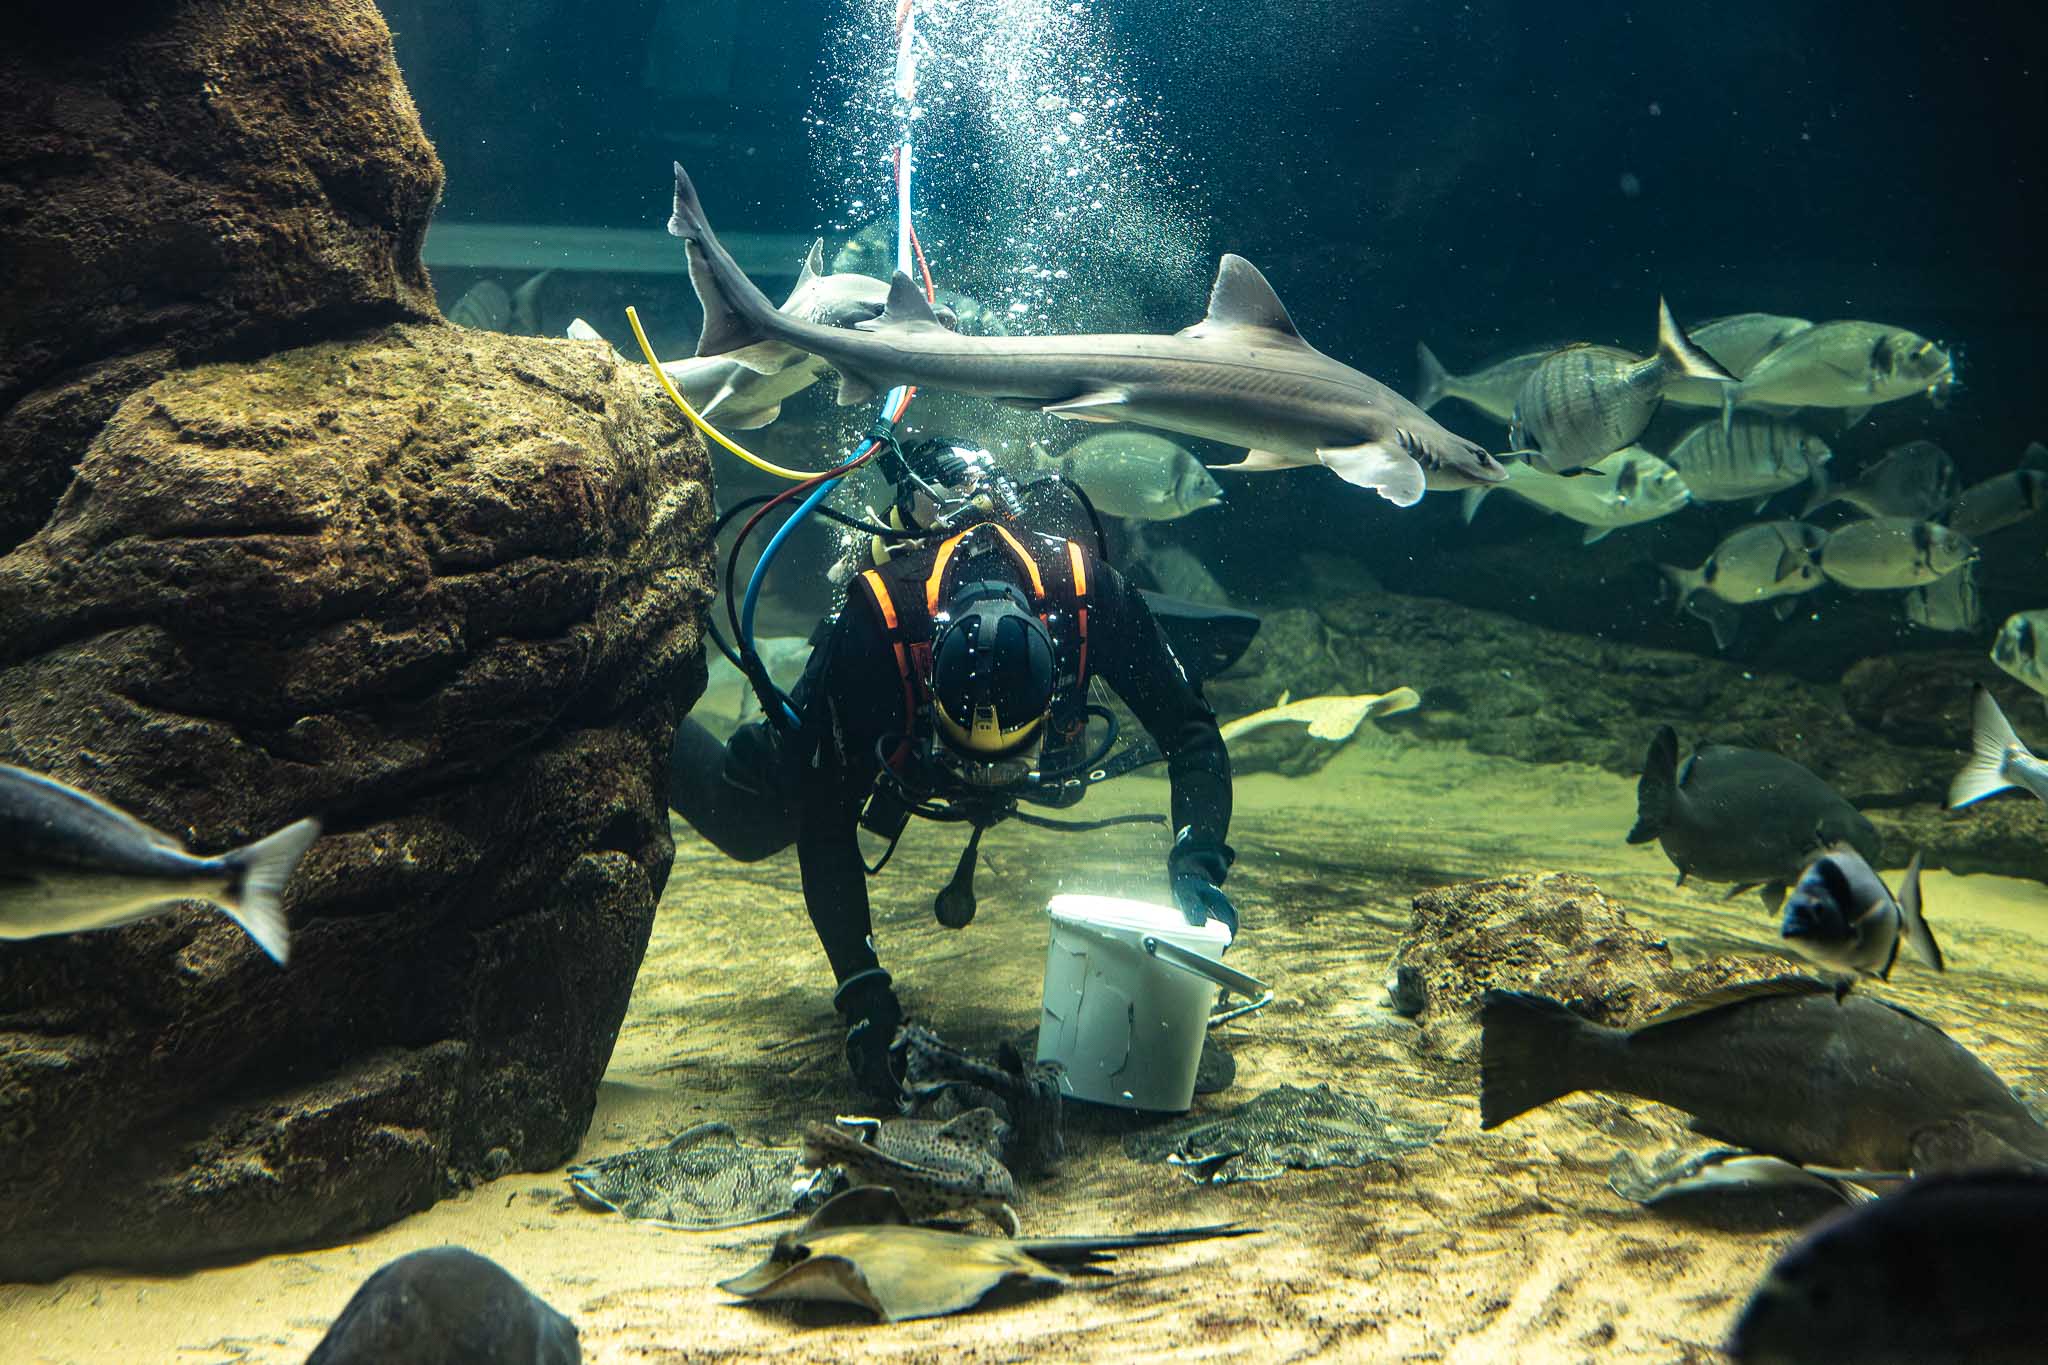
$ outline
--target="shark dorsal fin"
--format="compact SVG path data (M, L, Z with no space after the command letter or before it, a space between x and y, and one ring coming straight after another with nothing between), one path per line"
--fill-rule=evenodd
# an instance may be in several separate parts
M815 238L802 263L796 287L800 288L825 274L825 260L823 252L824 238Z
M1221 259L1212 287L1206 314L1202 321L1184 330L1183 335L1200 335L1226 328L1258 328L1301 343L1300 335L1283 305L1264 276L1252 263L1235 254L1225 254Z
M929 301L908 274L898 270L892 278L884 312L878 322L880 326L923 323L936 327L940 325Z
M1718 988L1671 1006L1653 1015L1632 1031L1639 1032L1756 999L1821 994L1839 994L1835 985L1811 977L1790 974Z

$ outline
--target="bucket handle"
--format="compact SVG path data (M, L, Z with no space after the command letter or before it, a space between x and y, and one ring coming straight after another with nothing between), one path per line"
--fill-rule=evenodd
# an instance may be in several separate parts
M1263 982L1220 962L1151 935L1142 938L1142 946L1147 953L1169 964L1205 977L1227 991L1250 999L1270 992Z

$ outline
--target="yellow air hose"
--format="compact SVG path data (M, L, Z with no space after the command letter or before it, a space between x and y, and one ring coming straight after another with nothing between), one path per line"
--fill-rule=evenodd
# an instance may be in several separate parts
M749 464L769 474L793 481L803 481L813 478L818 471L799 471L780 466L765 460L744 449L708 423L691 405L674 385L651 348L634 307L628 306L625 312L633 333L654 376L670 400L704 436Z

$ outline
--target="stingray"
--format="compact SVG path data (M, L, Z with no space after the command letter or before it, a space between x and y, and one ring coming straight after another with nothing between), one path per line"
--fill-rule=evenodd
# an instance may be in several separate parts
M662 1147L632 1150L569 1167L568 1176L575 1196L588 1207L620 1213L629 1218L687 1230L720 1229L783 1217L815 1207L830 1188L831 1172L804 1171L797 1148L762 1146L742 1142L728 1123L708 1122L690 1128Z
M1443 1129L1439 1126L1386 1117L1372 1101L1333 1091L1324 1083L1312 1089L1281 1085L1220 1116L1193 1116L1124 1137L1124 1152L1134 1160L1174 1164L1195 1181L1214 1184L1274 1178L1288 1170L1362 1165L1428 1146Z
M1117 1251L1218 1237L1242 1236L1258 1230L1225 1224L1114 1236L1005 1240L914 1226L892 1189L861 1186L828 1200L800 1229L782 1235L762 1262L718 1287L749 1301L802 1300L851 1304L866 1309L885 1322L951 1314L972 1308L992 1291L1004 1286L1062 1287L1071 1274L1108 1274L1099 1267Z
M1320 696L1291 701L1284 691L1275 706L1225 723L1219 731L1226 742L1270 725L1286 723L1305 723L1309 737L1334 742L1348 740L1364 720L1414 709L1420 704L1420 696L1414 689L1404 686L1384 694L1364 694L1352 696Z

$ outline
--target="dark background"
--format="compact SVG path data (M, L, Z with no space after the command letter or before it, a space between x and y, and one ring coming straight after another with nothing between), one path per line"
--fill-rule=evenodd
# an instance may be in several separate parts
M1210 246L1259 261L1314 344L1409 391L1420 337L1454 369L1530 342L1584 338L1648 349L1660 291L1683 319L1750 310L1901 324L1955 348L1962 383L1950 407L1899 402L1835 443L1843 473L1915 435L1937 440L1957 459L1965 484L2011 467L2027 440L2046 437L2042 170L2048 155L2048 46L2032 5L1579 5L1483 0L1466 3L1197 3L1095 0L1133 90L1151 99L1210 226ZM825 226L845 195L815 168L807 126L827 33L856 13L878 26L876 72L884 72L883 5L687 0L386 0L401 62L449 175L444 218L648 228L666 221L669 160L689 163L722 225L801 232ZM1581 551L1576 528L1496 498L1468 532L1450 496L1404 514L1315 470L1231 480L1232 506L1173 526L1235 593L1270 602L1308 588L1296 555L1313 548L1352 558L1392 588L1457 597L1548 623L1712 651L1704 626L1670 621L1651 562L1698 562L1747 509L1696 509ZM1822 590L1787 627L1761 614L1736 653L1828 677L1859 653L1970 641L1905 628L1896 597ZM2010 610L2048 605L2043 530L2006 531L1986 549L1984 638ZM1435 415L1499 449L1503 433L1457 403ZM1200 310L1199 279L1178 316L1132 319L1128 326L1180 327ZM968 190L939 166L924 183L931 205Z

